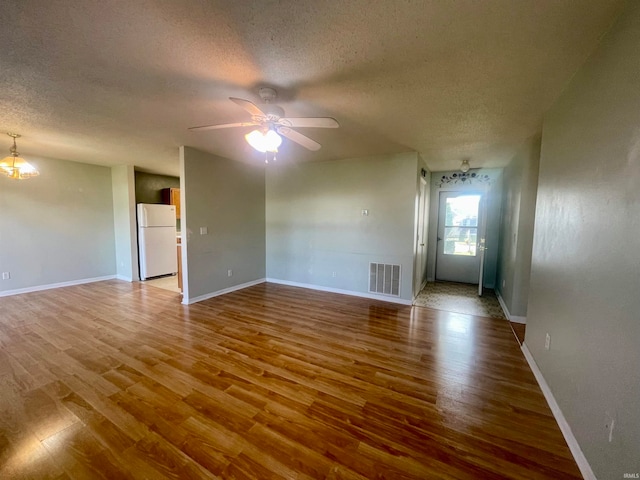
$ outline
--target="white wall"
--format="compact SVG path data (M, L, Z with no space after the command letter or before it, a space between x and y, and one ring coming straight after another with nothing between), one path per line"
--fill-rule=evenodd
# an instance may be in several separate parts
M416 183L418 158L416 152L336 161L304 163L280 167L276 164L268 166L266 184L267 258L267 278L363 294L368 294L369 262L400 264L402 269L401 292L400 299L412 301ZM368 209L369 216L362 216L362 209Z
M511 319L522 322L526 319L531 267L531 257L540 152L541 135L536 135L525 142L503 173L503 195L499 252L496 290L503 300Z
M454 174L459 175L460 171L431 172L431 183L429 221L427 273L427 280L431 282L435 281L436 272L437 233L439 200L440 192L451 191L487 192L487 217L486 240L487 250L485 255L484 278L484 288L495 288L498 252L499 248L500 219L502 188L502 169L472 169L469 173L476 173L480 175L488 175L492 181L488 184L482 183L474 180L463 182L457 182L441 185L442 176L450 177Z
M17 290L115 275L116 271L115 257L112 189L110 168L67 161L42 158L28 158L30 162L40 170L40 176L22 181L15 181L0 175L0 272L10 272L11 280L0 280L0 293L7 294Z
M188 303L209 297L247 283L265 279L265 185L263 165L250 165L216 156L188 147L180 147L181 175L181 214L183 257L183 267L186 273L182 303ZM199 234L201 226L209 229L206 235ZM232 276L228 277L228 270L232 270Z
M138 252L137 247L136 214L135 189L135 174L133 165L123 165L111 167L112 180L113 208L117 278L128 281L139 280Z
M579 70L545 119L543 130L526 337L525 341L598 479L620 479L625 473L640 474L640 53L640 2L629 2L625 11L584 66ZM611 441L606 427L608 415L615 420ZM546 332L551 336L550 350L544 350Z

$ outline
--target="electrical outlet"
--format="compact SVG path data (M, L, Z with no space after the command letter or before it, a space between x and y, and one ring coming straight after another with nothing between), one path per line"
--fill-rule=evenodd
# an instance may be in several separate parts
M208 233L208 228L206 227L200 227L200 235L207 235Z
M335 271L332 272L332 277L336 278L335 277L337 276Z
M605 427L608 437L608 442L612 442L614 426L615 424L615 420L612 415L608 412L605 412Z
M362 209L362 216L368 216L369 214L369 210L367 209Z
M10 273L11 272L2 272L2 280L9 280L11 278Z
M545 345L544 346L545 350L550 350L550 337L549 333L546 333L545 341Z
M232 269L228 269L227 273L228 277L230 277L234 274L233 273Z

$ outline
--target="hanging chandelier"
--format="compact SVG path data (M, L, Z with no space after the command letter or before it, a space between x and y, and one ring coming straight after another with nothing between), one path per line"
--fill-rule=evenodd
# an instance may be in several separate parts
M17 150L16 141L21 135L13 133L7 133L7 135L13 138L13 144L10 150L10 155L1 160L0 161L0 173L5 175L10 178L18 180L23 179L27 179L39 175L39 172L31 165L18 155L20 155Z

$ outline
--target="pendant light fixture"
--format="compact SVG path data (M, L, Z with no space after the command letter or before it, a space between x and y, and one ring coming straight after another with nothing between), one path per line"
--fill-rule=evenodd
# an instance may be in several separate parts
M10 178L18 180L30 178L39 175L39 172L31 165L19 156L16 144L16 138L20 138L21 135L13 133L7 133L7 135L13 138L13 144L10 150L10 156L6 157L0 161L0 173L5 175Z

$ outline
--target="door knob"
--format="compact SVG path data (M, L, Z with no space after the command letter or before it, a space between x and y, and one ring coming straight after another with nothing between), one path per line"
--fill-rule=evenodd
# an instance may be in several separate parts
M440 241L443 239L441 237L437 237L437 240Z
M421 243L420 246L425 246L425 244L423 243Z

